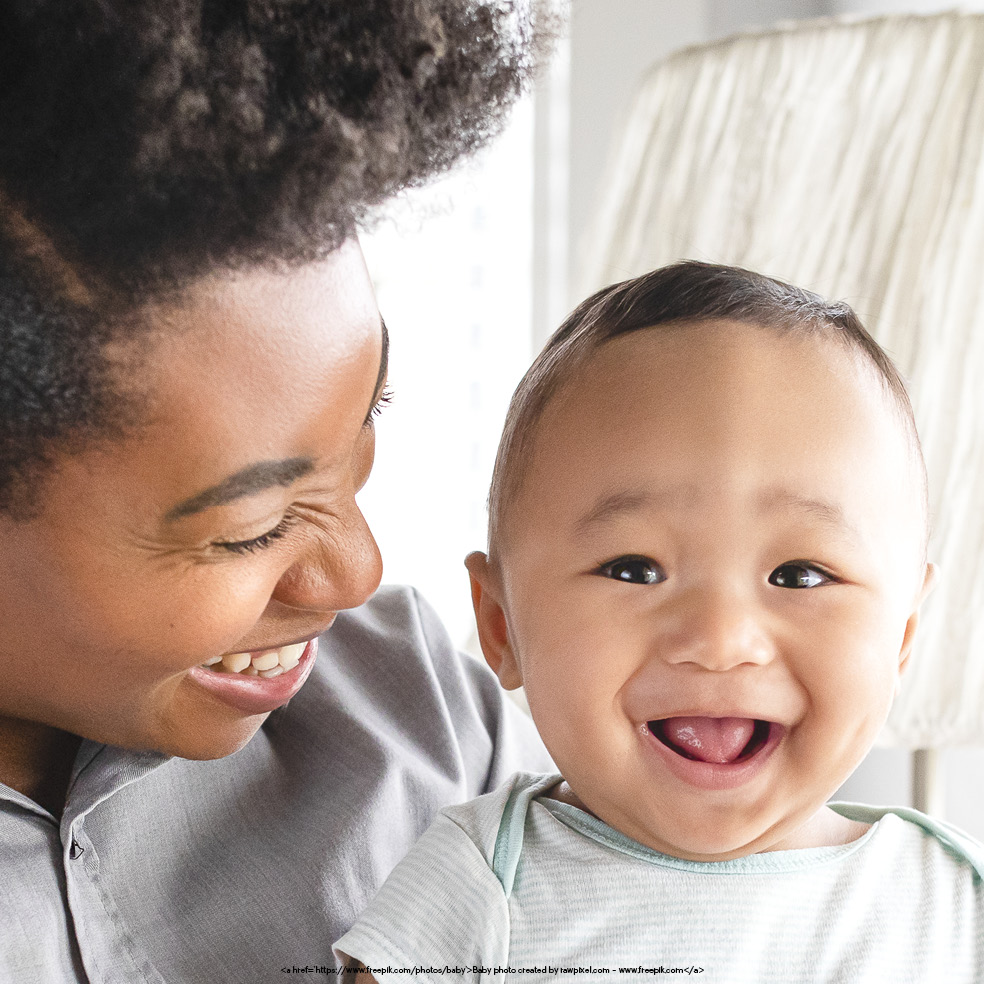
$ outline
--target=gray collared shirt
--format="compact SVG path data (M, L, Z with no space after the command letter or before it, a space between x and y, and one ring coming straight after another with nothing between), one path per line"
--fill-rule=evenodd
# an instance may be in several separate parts
M0 981L20 984L232 982L239 984L283 980L286 968L306 968L312 979L335 964L330 945L345 931L439 808L487 792L515 770L551 767L528 721L515 712L484 665L455 653L434 614L408 589L383 589L365 607L341 615L324 639L314 672L297 697L274 713L246 748L218 762L193 762L84 742L77 758L62 820L0 783Z

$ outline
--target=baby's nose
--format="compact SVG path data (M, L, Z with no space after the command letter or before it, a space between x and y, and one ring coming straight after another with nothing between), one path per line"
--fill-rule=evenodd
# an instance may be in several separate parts
M722 588L695 588L678 599L673 611L669 613L659 647L660 656L668 662L676 664L692 663L713 672L727 671L743 664L763 665L774 659L775 647L764 617L752 599L746 598L739 592Z

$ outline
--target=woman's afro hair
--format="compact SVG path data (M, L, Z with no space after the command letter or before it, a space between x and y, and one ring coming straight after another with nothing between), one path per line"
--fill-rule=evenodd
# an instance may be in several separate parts
M0 186L6 199L44 230L64 257L104 282L150 286L159 280L192 276L209 267L311 259L337 245L369 211L397 191L443 170L497 132L507 109L530 75L536 47L530 23L510 0L482 4L469 0L158 0L7 0L0 8Z
M9 508L12 485L43 462L52 444L97 433L112 415L111 379L102 363L107 303L131 309L213 270L310 262L333 250L389 196L444 170L498 132L510 105L532 76L548 33L526 0L186 0L6 0L0 7L0 510Z

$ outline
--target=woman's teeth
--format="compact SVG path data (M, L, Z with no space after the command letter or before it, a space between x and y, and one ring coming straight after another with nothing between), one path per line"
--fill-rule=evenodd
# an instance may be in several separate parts
M216 671L268 678L275 677L297 666L308 643L304 642L274 650L268 650L255 653L237 653L214 657L201 664Z

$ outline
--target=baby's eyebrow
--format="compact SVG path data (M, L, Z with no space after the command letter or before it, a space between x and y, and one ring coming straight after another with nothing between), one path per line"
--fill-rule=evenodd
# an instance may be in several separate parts
M626 489L602 496L578 520L576 526L578 534L585 535L598 526L624 514L669 505L681 505L695 500L699 494L699 489L696 483L684 483L657 490L645 488Z
M840 505L835 502L809 496L787 488L777 487L764 490L759 497L759 506L761 511L792 510L806 512L817 517L827 525L848 533L855 538L859 538L858 531L849 521Z
M576 522L577 535L588 535L596 528L623 515L658 508L684 509L699 502L706 494L707 490L696 483L681 483L658 489L640 487L620 490L601 496ZM758 494L756 504L759 512L794 511L807 513L819 519L827 526L848 534L855 539L860 539L858 531L849 521L840 505L835 502L803 494L796 490L778 486L764 489Z

